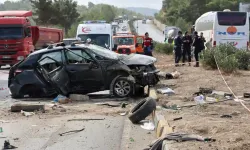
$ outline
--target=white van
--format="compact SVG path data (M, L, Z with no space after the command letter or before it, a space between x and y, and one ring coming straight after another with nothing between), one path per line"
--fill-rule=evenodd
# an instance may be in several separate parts
M242 49L240 48L247 49L248 49L249 39L249 20L248 13L246 12L239 12L227 10L223 10L225 11L216 11L208 12L204 14L197 19L195 23L195 29L198 33L203 32L203 35L207 42L206 45L207 48L212 47L214 47L222 43L226 44L227 43L231 44L237 48Z
M92 43L97 45L101 46L110 50L112 50L113 45L112 44L113 29L111 24L106 23L106 21L84 21L83 24L79 24L77 30L76 38L85 41L89 38L90 38Z

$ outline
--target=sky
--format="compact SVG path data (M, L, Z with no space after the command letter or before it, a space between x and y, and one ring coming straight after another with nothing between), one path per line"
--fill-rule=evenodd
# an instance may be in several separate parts
M160 10L162 5L162 0L75 0L78 1L78 4L82 4L87 5L89 1L90 1L95 4L102 3L113 5L119 7L145 7L152 8ZM6 0L0 0L0 3L4 2ZM12 1L17 1L15 0L9 0Z

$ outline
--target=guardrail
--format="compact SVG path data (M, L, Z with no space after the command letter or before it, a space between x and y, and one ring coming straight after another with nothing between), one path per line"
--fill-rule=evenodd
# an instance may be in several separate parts
M162 31L166 31L165 30L166 25L161 23L161 22L155 19L154 18L153 22L158 29Z

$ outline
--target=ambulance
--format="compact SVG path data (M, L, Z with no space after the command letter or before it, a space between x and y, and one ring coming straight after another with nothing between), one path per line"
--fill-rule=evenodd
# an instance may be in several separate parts
M108 49L111 50L113 46L112 41L113 32L112 25L102 20L95 20L93 21L83 21L83 23L78 25L76 37L76 39L80 39L82 41L87 41L87 39L91 39L91 43Z

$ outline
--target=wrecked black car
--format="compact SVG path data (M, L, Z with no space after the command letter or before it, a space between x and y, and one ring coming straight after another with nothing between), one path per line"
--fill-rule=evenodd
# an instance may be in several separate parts
M13 98L21 98L25 96L34 97L48 97L57 94L61 94L66 96L73 93L76 94L83 94L106 90L110 90L110 94L117 97L127 97L137 93L137 91L148 85L154 85L158 83L159 79L157 75L158 71L154 65L156 59L152 57L138 54L125 55L119 54L98 46L97 45L75 44L76 45L64 46L52 46L35 52L31 54L24 60L16 64L10 69L8 85Z

